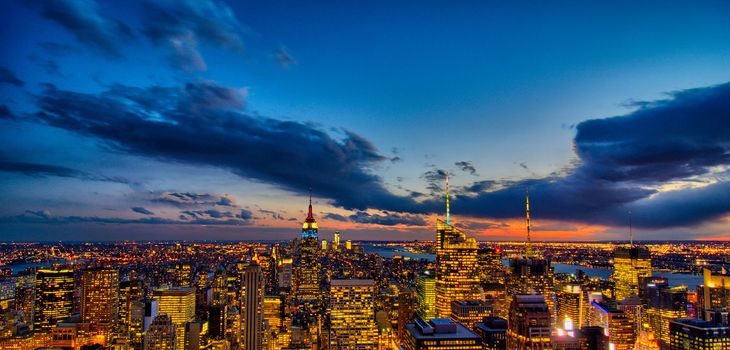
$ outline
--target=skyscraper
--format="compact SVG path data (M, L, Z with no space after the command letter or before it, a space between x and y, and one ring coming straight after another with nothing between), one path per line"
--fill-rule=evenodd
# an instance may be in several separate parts
M158 300L159 310L159 315L166 315L170 316L171 321L175 326L175 350L183 350L185 339L185 323L194 321L195 313L195 289L186 287L178 287L169 289L158 289L153 291L153 297Z
M685 318L672 320L669 326L670 334L670 350L705 350L730 349L730 326L721 324L716 322Z
M565 318L569 318L572 320L573 324L578 326L583 325L585 320L584 315L583 294L580 285L566 285L556 293L557 321L558 324L562 323Z
M141 329L133 329L132 316L132 311L134 302L144 297L144 292L142 282L143 281L134 279L136 280L123 281L119 283L119 317L121 329L123 333L133 337L133 333L139 333Z
M339 251L340 249L340 243L341 235L339 231L335 231L334 233L333 240L333 250L335 251Z
M551 319L550 321L551 313L543 295L525 295L519 294L513 296L510 307L509 324L507 332L507 350L544 350L551 349Z
M143 349L146 350L171 350L178 349L176 346L177 342L176 338L178 334L184 334L184 332L181 333L176 330L176 325L168 314L163 314L155 317L151 325L144 336Z
M614 251L614 270L611 278L615 284L615 296L616 300L620 301L632 295L638 295L639 291L639 278L644 277L651 277L652 272L650 251L645 247L633 245L627 246L617 246Z
M475 239L471 237L467 237L465 233L451 225L448 185L448 176L446 182L446 221L437 220L436 261L436 313L438 317L449 317L451 313L451 302L457 300L478 299L482 296L477 271L477 257L478 245Z
M241 337L242 349L247 350L262 350L262 340L264 336L264 277L260 265L253 259L245 269L243 273L240 295L241 329Z
M438 318L427 321L417 318L415 322L407 325L406 338L403 345L404 350L478 350L482 349L481 340L479 336L464 326L449 319L443 318Z
M600 303L592 301L593 314L591 318L591 326L598 326L603 327L609 338L609 344L613 344L613 348L617 350L632 350L634 346L636 338L634 331L634 326L631 319L622 311L613 307L607 303Z
M703 285L697 287L700 314L713 309L726 308L730 309L730 274L728 274L724 268L720 273L715 273L708 269L703 269Z
M672 320L688 317L687 310L687 286L681 286L675 287L663 286L659 288L652 288L649 292L649 302L645 314L645 318L651 329L659 341L661 345L668 346L670 343L670 329L669 325Z
M480 322L476 323L475 332L481 337L483 350L506 350L506 334L508 326L508 320L498 317L486 317Z
M93 330L108 337L110 332L115 329L119 313L119 273L117 269L98 268L83 271L81 287L81 318L82 322L89 323L95 328Z
M297 248L297 258L295 262L294 277L294 282L295 292L297 299L305 301L313 301L319 298L321 293L320 286L320 277L319 275L321 268L317 255L319 249L318 232L318 225L313 216L311 197L310 191L310 201L308 209L308 214L302 226L302 229Z
M329 313L330 317L329 348L333 350L373 350L378 348L378 334L375 322L375 306L374 301L375 285L373 280L355 279L351 280L332 280L330 286L330 298Z
M220 264L214 273L211 291L212 291L212 297L211 304L215 306L223 306L227 305L228 291L227 273L224 264Z
M36 275L36 280L33 319L33 328L34 332L48 333L55 324L62 321L70 316L73 308L74 288L74 277L73 270L69 269L40 269Z
M483 300L458 300L451 303L451 314L450 318L454 321L466 326L469 330L474 330L476 322L480 322L486 317L491 316L493 309L493 305L490 304Z
M427 270L424 274L419 274L416 279L416 292L418 305L417 314L420 317L425 320L429 320L436 317L436 309L435 280L434 275L429 274Z

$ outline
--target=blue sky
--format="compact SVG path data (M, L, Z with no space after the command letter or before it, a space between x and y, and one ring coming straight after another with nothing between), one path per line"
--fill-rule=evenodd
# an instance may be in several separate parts
M533 188L534 216L545 223L543 239L563 239L581 231L591 239L615 239L623 236L625 218L631 210L647 240L680 233L695 238L730 238L727 195L728 147L725 83L730 79L730 13L727 2L621 2L608 5L580 2L537 4L526 2L419 2L224 2L220 1L126 2L74 1L3 2L1 14L0 103L3 109L0 190L6 198L0 205L0 229L5 239L110 239L156 238L205 239L255 239L265 231L283 239L295 235L311 186L323 226L346 231L354 237L430 239L432 219L440 212L444 172L450 173L454 194L454 215L462 215L464 226L482 239L519 239L523 189ZM699 212L680 220L667 220L678 209L675 198L696 198L703 206L685 203ZM667 117L682 126L659 134L648 131L662 128ZM185 203L163 200L173 194L195 194ZM218 205L212 198L230 198L236 205ZM608 128L624 126L628 132L617 136ZM596 195L590 203L566 198Z

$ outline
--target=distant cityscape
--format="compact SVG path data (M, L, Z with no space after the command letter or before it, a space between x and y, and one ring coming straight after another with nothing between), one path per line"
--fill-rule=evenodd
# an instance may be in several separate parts
M730 242L532 242L530 235L529 200L526 196L526 240L515 242L478 242L453 224L449 209L447 187L445 220L437 220L435 241L382 242L349 240L346 233L334 232L330 240L322 238L310 204L298 238L291 241L249 242L194 242L0 243L0 349L143 349L147 350L242 349L487 349L491 350L564 349L641 350L666 349L730 349L730 278L726 264L730 258Z

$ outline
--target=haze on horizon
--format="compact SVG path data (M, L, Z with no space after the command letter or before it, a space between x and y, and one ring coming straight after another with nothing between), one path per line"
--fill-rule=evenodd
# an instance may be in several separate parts
M56 1L7 1L0 3L0 140L0 241L209 240L283 240L295 237L305 216L310 188L323 239L339 229L348 240L433 239L435 219L444 213L444 178L449 174L452 216L455 224L480 240L521 240L524 236L524 195L529 188L534 240L615 240L628 238L629 212L636 240L730 240L730 4L724 1L628 2L602 4L568 1L546 4L525 2L407 3L312 2L140 1L60 0Z

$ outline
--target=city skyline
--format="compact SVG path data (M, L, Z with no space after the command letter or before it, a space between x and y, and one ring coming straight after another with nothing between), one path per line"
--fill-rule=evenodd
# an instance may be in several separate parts
M7 142L0 156L0 241L211 240L289 240L298 236L310 194L320 236L328 240L336 230L353 240L433 240L433 228L445 212L445 176L449 176L453 225L478 241L525 240L524 193L530 191L531 238L536 241L627 241L631 229L635 240L730 240L730 54L727 2L646 2L609 6L571 2L547 4L481 2L465 4L388 4L191 1L173 2L68 1L3 2L0 42L0 137Z

